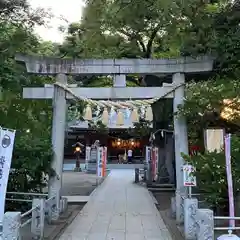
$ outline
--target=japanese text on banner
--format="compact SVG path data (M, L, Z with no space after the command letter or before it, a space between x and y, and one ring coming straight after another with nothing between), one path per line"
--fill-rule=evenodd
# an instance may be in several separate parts
M7 187L10 169L12 158L13 147L14 143L15 135L15 131L11 130L3 129L0 128L0 194L0 222L4 221L3 220L4 213L5 207L5 202Z

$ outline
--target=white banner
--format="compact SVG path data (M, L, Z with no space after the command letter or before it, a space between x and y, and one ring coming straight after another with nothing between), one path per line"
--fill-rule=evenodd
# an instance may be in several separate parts
M10 169L11 165L13 148L14 144L15 134L15 130L1 129L0 127L0 222L3 222L4 213L5 209L5 202L7 187Z

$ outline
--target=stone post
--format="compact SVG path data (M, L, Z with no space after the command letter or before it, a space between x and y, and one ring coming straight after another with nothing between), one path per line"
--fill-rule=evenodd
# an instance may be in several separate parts
M60 209L60 200L62 184L62 173L64 153L64 142L65 132L66 110L66 94L64 90L57 86L54 86L53 110L52 135L53 157L52 167L55 171L55 176L50 177L49 182L49 188L48 192L49 198L54 197L52 196L57 196L56 203L57 201L57 207L56 205L57 213L53 215L58 219L58 213ZM58 74L56 79L58 83L67 84L67 76L64 74Z
M126 75L120 74L122 75L114 75L113 82L113 86L116 87L126 87Z
M176 218L176 199L177 198L173 197L171 199L171 214L172 218Z
M62 197L60 201L61 203L61 212L64 213L67 209L68 205L68 201L66 197Z
M195 198L191 198L193 199L186 198L184 201L184 231L185 239L188 240L196 240L197 233L196 216L196 212L198 208L198 200Z
M183 200L182 196L186 196L186 190L183 185L183 174L182 169L184 162L181 156L181 152L188 154L188 145L187 126L185 118L176 116L174 114L174 129L175 149L175 153L176 175L176 219L178 223L182 223L183 221L183 208L181 208L181 204L183 204ZM175 93L173 103L173 109L175 114L178 110L178 106L184 103L184 92L185 86L181 86L175 90ZM184 74L180 73L175 73L173 76L173 84L175 85L184 84L185 82L185 78Z
M90 148L89 158L88 161L87 166L87 170L86 168L87 173L96 174L97 166L97 147L93 145Z
M166 153L165 160L165 165L169 176L169 180L170 184L174 184L175 176L173 165L173 159L174 149L173 151L174 145L174 141L172 136L167 135L167 143L165 147L165 155Z
M197 240L214 240L214 218L213 211L209 209L197 209L196 214L196 220L198 228L197 229Z
M20 239L20 235L21 219L21 213L19 212L6 212L4 216L3 223L3 238L1 239L8 240L16 240Z
M43 239L44 235L44 229L45 211L45 199L33 199L32 208L35 208L32 213L31 231L31 232L34 236L34 237L39 239Z

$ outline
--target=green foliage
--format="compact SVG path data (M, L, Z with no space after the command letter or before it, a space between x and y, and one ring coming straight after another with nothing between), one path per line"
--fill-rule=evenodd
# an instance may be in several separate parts
M197 179L197 183L198 187L203 194L207 202L213 207L217 207L224 208L227 201L228 193L226 174L226 169L225 154L223 149L221 152L207 152L203 154L199 154L194 156L183 155L184 159L189 163L196 167L195 175ZM233 135L231 142L231 161L233 180L234 195L235 197L240 190L240 171L239 167L240 149L240 138Z
M39 24L43 24L46 16L51 16L45 12L42 8L39 8L35 10L31 9L31 8L27 0L10 0L12 1L5 0L1 0L0 7L0 22L10 23L12 25L16 26L20 26L33 27L36 23Z
M218 13L223 0L210 1L192 0L181 1L177 0L171 1L163 0L138 0L128 1L116 0L112 1L100 0L88 0L85 8L81 23L74 23L69 26L68 35L64 44L62 50L66 55L75 56L103 58L116 57L138 58L163 57L174 57L179 56L187 41L194 45L199 38L208 41L208 36L205 29L211 24L216 13Z
M151 130L151 124L152 124L151 122L141 118L139 121L139 122L134 123L132 128L129 128L128 132L130 136L132 136L137 139L139 139L150 136Z
M46 186L46 181L44 178L44 174L54 175L54 171L51 167L52 153L50 146L51 146L51 142L49 134L44 138L36 138L32 133L27 133L19 137L18 136L14 149L12 167L14 170L10 178L8 188L12 189L10 190L24 192L27 188L29 192L42 192L42 188Z
M184 102L184 106L179 106L180 114L188 118L188 126L190 141L198 138L202 138L202 129L210 125L215 126L221 125L229 130L234 132L238 130L240 122L239 115L239 56L240 52L239 49L240 29L239 24L240 0L235 1L224 1L208 6L204 11L197 13L203 16L200 19L196 18L196 23L189 26L184 33L184 41L181 50L184 55L196 56L200 54L207 54L215 57L214 67L214 71L210 78L206 82L202 81L200 76L198 83L193 81L187 84L186 93L186 98ZM225 100L230 100L227 104ZM208 24L204 23L207 19Z
M37 138L34 134L30 133L20 134L17 131L16 142L14 148L11 170L8 183L8 192L32 192L41 193L47 185L47 176L52 176L56 173L51 167L52 153L51 149L50 134L46 134L46 136L42 138ZM12 211L21 209L23 211L29 210L30 205L24 202L8 201L6 206L6 210ZM21 198L25 199L30 200L29 196L25 196L13 195L12 198Z
M240 15L240 0L234 1L219 1L219 3L215 3L210 5L207 5L204 11L199 11L198 14L200 18L195 18L194 24L190 26L186 30L185 34L184 43L182 47L182 54L187 55L195 56L201 54L208 54L216 57L216 68L218 71L231 72L235 71L239 67L240 45L240 29L239 25Z
M209 113L216 112L219 117L226 107L230 108L234 110L231 114L226 116L222 115L223 119L225 116L227 120L232 121L238 124L240 123L239 112L239 98L240 84L238 79L233 79L226 76L221 75L209 80L205 82L192 82L187 84L187 88L184 106L179 106L180 111L179 113L191 119L198 119L201 117L205 116ZM224 100L229 99L231 100L231 104L224 104Z
M89 126L89 127L91 130L95 130L97 132L101 134L108 134L109 130L105 124L103 124L101 120L99 120L95 122L91 121L88 122Z
M13 154L12 167L14 169L10 175L8 187L8 191L25 192L41 192L45 184L44 182L43 175L52 174L50 164L52 156L52 151L50 139L52 111L51 102L47 101L35 101L22 99L22 86L38 86L52 82L52 78L48 77L35 76L27 74L25 67L16 63L13 56L18 52L36 54L44 52L53 47L44 45L33 33L33 26L36 24L43 24L45 15L41 10L36 12L31 9L25 0L15 1L1 1L0 8L0 83L2 90L2 94L0 102L0 125L7 128L16 129L16 136ZM8 202L7 209L23 207L14 203Z

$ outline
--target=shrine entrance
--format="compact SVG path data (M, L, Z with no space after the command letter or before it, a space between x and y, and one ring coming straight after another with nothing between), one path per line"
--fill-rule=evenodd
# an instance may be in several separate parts
M79 59L68 59L50 58L21 55L17 55L15 59L19 62L24 62L29 73L56 76L56 83L50 86L37 87L33 88L23 88L23 98L28 99L53 99L53 113L52 140L54 155L52 166L56 172L56 176L51 177L49 181L49 196L61 196L62 174L63 156L66 120L67 100L76 99L85 101L88 105L86 111L86 120L91 119L91 106L100 106L103 110L103 120L107 118L109 108L114 108L118 110L119 120L121 124L122 115L120 109L131 109L132 113L136 113L141 106L145 107L146 113L152 121L151 104L162 98L173 98L173 110L175 114L178 110L178 105L183 104L184 99L185 77L185 73L198 73L212 71L213 64L213 60L206 57L197 58L163 59L109 59L101 60L93 59L89 60ZM174 131L175 151L176 173L177 186L176 191L176 214L177 220L180 219L182 210L181 206L182 202L182 196L186 194L183 185L182 167L184 163L181 157L181 152L188 154L188 149L187 128L185 119L174 116ZM68 75L113 75L113 87L109 88L87 88L68 85ZM126 87L126 74L157 75L161 74L172 75L172 84L163 83L162 87Z
M133 133L134 126L132 123L132 118L131 114L125 114L125 121L123 125L116 125L116 119L119 115L115 112L112 117L109 117L108 121L108 125L106 124L107 131L97 130L87 125L85 120L80 120L74 121L68 124L68 126L65 143L64 158L64 164L73 166L73 160L75 157L72 146L79 140L83 145L87 146L91 146L96 140L100 141L101 145L108 147L108 164L117 164L119 154L122 155L125 151L127 152L130 148L133 152L133 163L139 164L143 163L145 155L144 154L144 147L148 144L149 140L149 133L141 137L137 137L135 133ZM81 161L83 165L86 155L84 147ZM92 119L93 122L95 122L102 118L101 112L98 117Z

